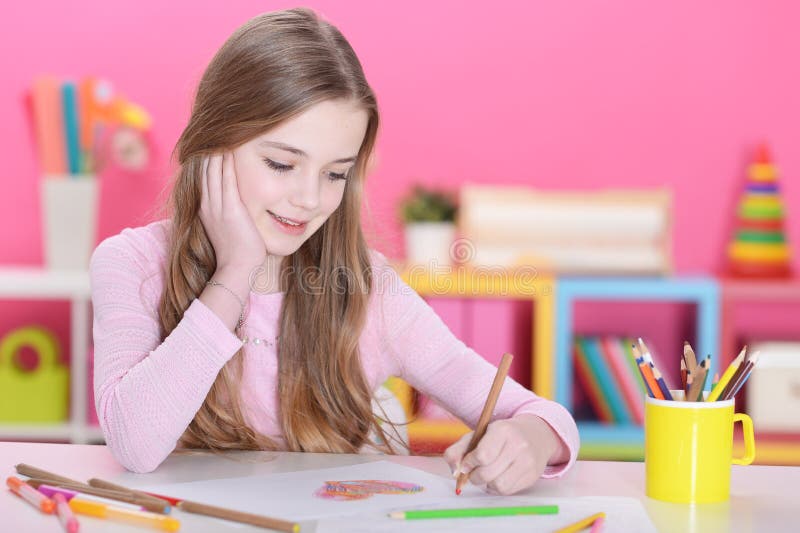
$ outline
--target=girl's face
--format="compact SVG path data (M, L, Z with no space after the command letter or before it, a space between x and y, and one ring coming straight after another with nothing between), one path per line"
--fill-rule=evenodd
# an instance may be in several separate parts
M269 254L275 256L291 255L322 225L341 203L348 174L354 165L367 128L368 114L351 100L327 100L316 104L297 116L284 122L233 150L239 192L243 202L264 240Z

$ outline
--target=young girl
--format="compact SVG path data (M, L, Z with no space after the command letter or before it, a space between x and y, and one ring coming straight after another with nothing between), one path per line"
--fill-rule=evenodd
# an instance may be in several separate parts
M337 29L305 8L258 15L235 32L212 59L199 84L190 119L176 146L180 167L170 199L170 218L105 239L94 252L90 265L94 319L96 409L109 447L121 464L135 472L152 472L176 447L352 453L371 450L396 452L372 406L375 392L390 375L399 376L474 427L497 369L454 337L428 305L403 282L382 255L367 248L359 220L364 179L377 134L379 116L375 98L353 50ZM577 427L567 410L507 379L485 437L473 452L464 456L469 434L449 448L444 456L452 468L471 473L470 480L492 492L510 494L529 487L541 476L559 476L575 461L578 445Z

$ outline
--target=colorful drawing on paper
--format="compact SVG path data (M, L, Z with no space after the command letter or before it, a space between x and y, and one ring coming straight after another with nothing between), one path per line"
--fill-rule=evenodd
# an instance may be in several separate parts
M417 493L424 490L423 486L407 482L378 480L345 480L343 481L328 481L313 494L317 497L342 501L361 500L369 498L374 495L388 495L411 494Z

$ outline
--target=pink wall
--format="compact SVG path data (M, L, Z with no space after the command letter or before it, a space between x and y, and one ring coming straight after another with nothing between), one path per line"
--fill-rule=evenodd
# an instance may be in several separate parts
M403 255L395 203L414 179L451 185L467 182L525 183L545 188L670 187L675 199L674 250L679 272L704 272L715 268L726 240L725 232L750 148L762 137L771 141L782 174L791 240L800 243L800 71L795 67L800 46L800 5L790 1L734 2L681 0L659 4L618 1L550 2L493 2L489 10L482 4L458 1L353 2L305 1L340 27L359 54L383 109L378 166L367 189L381 248L393 257ZM3 82L0 86L0 142L4 157L4 194L0 195L0 264L42 264L38 202L38 169L21 100L33 76L47 71L61 76L101 74L112 80L120 90L152 112L155 122L154 138L160 150L155 172L148 176L110 175L104 176L99 238L119 232L123 227L142 224L169 172L168 156L186 120L192 91L207 61L232 30L258 12L292 6L291 2L237 1L222 7L218 2L89 0L65 2L20 1L0 19ZM0 325L8 325L11 312L40 316L30 308L2 303Z

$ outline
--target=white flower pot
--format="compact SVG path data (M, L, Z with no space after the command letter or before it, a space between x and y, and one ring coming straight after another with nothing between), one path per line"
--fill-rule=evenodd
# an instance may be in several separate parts
M453 222L415 222L406 224L405 229L406 255L408 263L415 264L428 264L451 265L450 248L455 238L456 228Z

